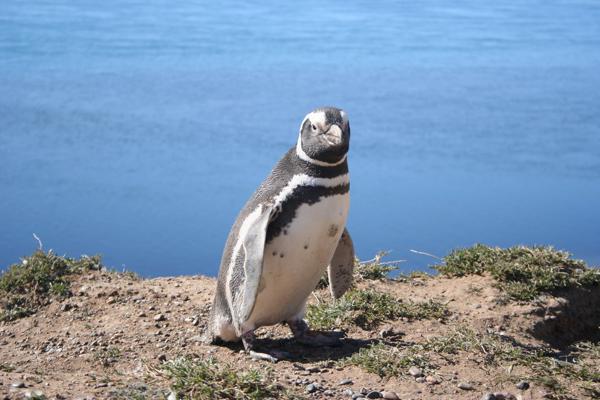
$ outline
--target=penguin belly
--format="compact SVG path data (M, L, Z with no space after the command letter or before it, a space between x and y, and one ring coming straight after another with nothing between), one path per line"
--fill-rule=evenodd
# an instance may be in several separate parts
M295 218L274 238L265 246L261 279L254 308L248 320L243 325L245 331L267 325L272 325L302 316L307 298L315 288L319 280L323 275L333 255L345 226L349 205L349 194L346 193L323 198L311 205L303 203L296 211Z

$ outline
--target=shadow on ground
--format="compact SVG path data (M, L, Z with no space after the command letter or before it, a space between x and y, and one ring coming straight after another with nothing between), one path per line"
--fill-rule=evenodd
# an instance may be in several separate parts
M590 288L575 288L554 293L558 299L541 311L544 318L531 328L531 334L535 337L546 342L555 348L564 349L579 341L600 342L600 287L592 287Z
M347 337L340 340L340 345L332 346L312 346L299 343L292 338L280 338L276 339L266 338L258 339L256 343L257 347L257 351L265 352L274 351L282 351L290 354L283 360L301 363L313 363L323 361L330 361L334 362L340 359L346 358L359 351L360 349L378 341L370 339L365 340L348 338ZM241 342L235 343L220 344L235 351L242 351L243 349Z

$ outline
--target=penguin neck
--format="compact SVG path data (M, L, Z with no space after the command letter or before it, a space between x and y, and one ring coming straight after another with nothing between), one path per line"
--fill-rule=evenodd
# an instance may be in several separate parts
M296 148L296 154L299 158L308 163L322 167L334 167L340 165L346 161L347 157L347 153L342 156L340 160L333 162L327 162L315 159L310 157L304 150L302 146L301 134L300 134L297 141Z
M298 174L303 174L315 177L326 178L332 178L343 175L348 174L348 164L346 154L340 162L333 165L323 165L311 162L300 156L298 150L298 146L289 149L287 156L293 167L293 173Z

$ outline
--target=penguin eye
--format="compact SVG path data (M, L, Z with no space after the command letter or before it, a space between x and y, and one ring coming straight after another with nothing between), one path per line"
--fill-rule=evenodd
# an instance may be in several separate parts
M313 131L316 131L317 130L317 126L315 124L311 124L311 127Z

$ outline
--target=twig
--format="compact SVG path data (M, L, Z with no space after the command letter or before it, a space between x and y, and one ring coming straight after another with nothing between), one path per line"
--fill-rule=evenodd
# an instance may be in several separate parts
M407 262L407 260L394 260L392 261L380 262L379 265L384 265L397 264L405 262Z
M34 233L33 232L33 237L35 238L38 243L38 250L42 250L43 248L43 244L40 238Z
M321 301L317 295L313 292L311 292L314 297L316 300L318 305L322 304L321 303Z
M440 260L442 260L442 258L429 253L415 250L411 249L409 251L414 253L427 256Z

